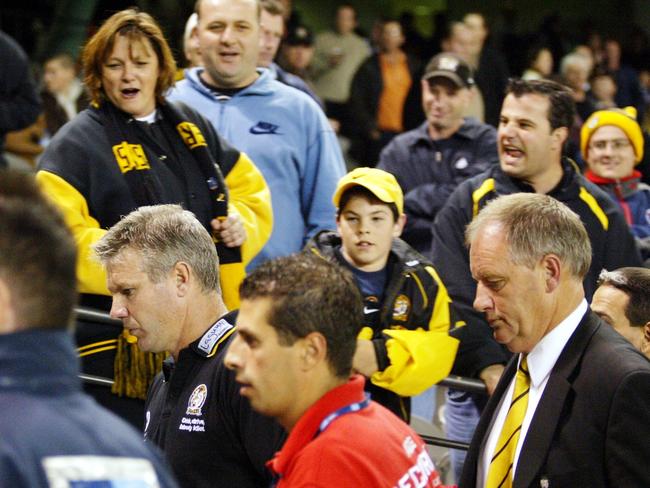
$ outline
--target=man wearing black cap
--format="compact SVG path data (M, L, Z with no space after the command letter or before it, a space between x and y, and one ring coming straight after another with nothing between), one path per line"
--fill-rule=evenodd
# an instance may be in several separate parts
M288 26L288 32L283 42L278 62L283 69L299 77L310 85L312 84L311 75L311 63L314 55L313 36L309 28L303 25Z
M430 60L421 81L422 105L427 120L417 128L397 136L381 151L378 167L394 174L405 195L405 212L407 216L407 223L402 238L420 252L429 252L432 238L431 229L436 213L444 204L447 198L462 181L481 172L498 160L495 128L463 116L472 98L473 74L469 66L455 54L441 53Z

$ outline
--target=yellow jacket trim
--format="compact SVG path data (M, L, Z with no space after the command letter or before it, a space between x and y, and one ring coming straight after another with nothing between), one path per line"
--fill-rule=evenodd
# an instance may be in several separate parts
M609 220L607 216L598 203L595 197L589 193L585 187L580 187L580 198L587 204L590 209L595 215L600 222L604 230L608 231L609 224Z
M495 186L495 181L493 178L489 178L482 183L472 194L473 206L473 211L472 218L476 217L479 211L479 203L484 196L488 193L494 190Z
M82 194L64 179L50 172L41 170L36 175L37 182L42 190L62 212L66 223L71 231L75 240L78 252L77 261L77 269L78 289L80 293L85 293L105 295L110 295L106 286L106 275L100 263L95 257L91 247L95 243L105 235L106 231L100 228L98 221L89 214L88 204Z
M117 344L115 344L111 346L102 347L95 349L89 350L79 354L78 357L83 357L110 350L114 350L117 349Z
M236 327L233 327L221 337L213 347L211 351L208 355L207 357L211 357L215 355L218 350L219 346L229 337L236 331Z
M446 288L435 270L427 265L426 270L438 284L438 290L430 319L426 331L423 327L415 330L386 329L382 332L391 337L386 342L387 353L391 364L383 371L374 373L371 377L371 381L376 385L403 396L410 396L417 395L447 376L452 368L458 347L459 341L448 334L450 326L450 313L449 309L451 301Z
M242 245L242 258L244 265L248 264L265 245L271 234L273 223L273 217L270 191L262 174L247 155L242 152L237 162L231 170L225 177L225 183L229 190L229 212L234 211L241 217L247 236L246 242Z
M81 193L64 179L50 172L42 170L35 175L42 190L62 212L66 222L75 239L78 251L77 266L78 290L82 293L109 295L106 285L106 275L104 269L95 257L91 246L104 236L107 231L100 228L98 221L90 215L87 202ZM247 239L242 248L242 257L245 266L262 248L270 236L272 228L272 213L270 193L262 174L245 154L241 153L238 160L225 179L230 192L229 210L237 213L241 218L247 234ZM238 304L238 287L244 275L243 271L234 273L233 266L225 265L222 273L225 279L221 279L224 301L228 308L236 308Z
M103 346L109 344L116 344L117 340L118 339L108 339L110 340L101 341L83 346L77 348L77 352L81 352L92 348Z

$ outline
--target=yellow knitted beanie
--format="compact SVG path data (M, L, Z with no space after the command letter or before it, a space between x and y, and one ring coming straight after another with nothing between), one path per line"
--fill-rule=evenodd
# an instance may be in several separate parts
M591 137L598 128L609 125L617 127L624 131L633 146L636 158L635 159L637 164L643 159L644 140L643 135L640 127L636 120L637 110L633 107L629 106L622 109L613 109L597 111L590 116L583 125L581 129L581 143L580 145L583 158L587 159L588 144Z

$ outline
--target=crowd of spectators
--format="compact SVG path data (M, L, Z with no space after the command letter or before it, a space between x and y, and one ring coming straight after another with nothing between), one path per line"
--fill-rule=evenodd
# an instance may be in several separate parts
M626 40L595 32L571 44L559 38L550 21L515 47L507 33L497 39L485 14L472 11L453 21L439 14L433 38L427 39L415 30L412 15L378 18L368 36L360 29L354 4L337 6L331 30L315 32L278 0L199 0L185 26L183 70L178 67L154 13L128 9L113 14L89 37L78 60L66 51L46 57L31 76L28 59L16 42L0 31L0 58L7 61L0 79L0 163L34 175L40 189L61 215L76 244L76 277L82 305L98 308L123 321L125 330L79 321L75 337L84 372L113 380L112 391L88 387L98 401L142 430L146 439L162 448L182 486L206 486L236 464L239 470L225 485L263 486L299 468L286 463L296 438L291 432L281 453L263 468L299 419L271 409L245 385L239 395L234 377L265 363L257 355L254 321L271 325L280 345L302 355L293 366L314 374L323 395L337 388L366 409L359 383L362 375L373 398L408 423L411 399L450 372L483 381L489 396L448 390L445 417L448 438L469 443L487 402L507 369L527 358L500 341L484 308L476 305L477 285L464 230L490 202L514 193L545 194L580 216L591 251L591 260L574 286L596 302L594 310L647 356L650 318L644 308L620 328L612 323L628 300L609 289L626 279L600 272L650 267L650 152L646 148L650 135L650 49L624 50ZM349 272L363 310L356 336L357 352L342 362L345 371L330 375L329 336L319 329L283 332L276 315L290 305L291 290L255 288L255 280L287 279L289 269L302 267L328 276L341 276L310 260L313 253ZM416 433L393 426L392 437L412 439L398 471L438 484L438 474L426 454L411 459L423 446ZM193 450L208 450L210 439L229 435L235 448L221 447L222 466L207 457L187 470ZM209 436L190 436L183 428L221 401L226 414L210 414ZM203 284L197 254L219 266L209 285ZM165 239L187 239L185 254L165 256ZM243 336L235 335L240 284L245 293ZM160 234L169 218L188 226L188 235ZM460 480L465 455L452 450L452 479ZM171 276L165 265L171 260L190 263ZM302 405L305 416L320 404L317 396ZM306 270L302 285L320 291ZM299 389L312 379L289 376ZM237 346L224 367L227 345ZM191 249L203 241L211 253ZM634 277L647 287L647 277L640 271ZM280 421L273 424L252 410L256 410ZM370 410L373 424L385 414ZM351 373L357 374L348 385L340 381ZM268 308L267 297L283 300ZM230 389L212 397L222 383ZM131 297L135 289L150 301ZM269 442L253 445L257 434ZM310 344L314 333L326 338ZM301 258L281 259L303 251ZM264 315L251 306L263 304Z

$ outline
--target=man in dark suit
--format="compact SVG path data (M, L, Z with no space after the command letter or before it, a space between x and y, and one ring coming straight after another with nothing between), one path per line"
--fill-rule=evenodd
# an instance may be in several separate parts
M646 461L650 424L650 362L588 309L582 282L591 262L591 248L588 235L578 216L562 203L547 195L519 193L501 197L488 204L467 228L466 239L470 249L470 268L477 285L474 307L485 314L495 339L515 353L482 414L468 453L460 483L460 487L602 487L609 486L650 487L650 471Z

